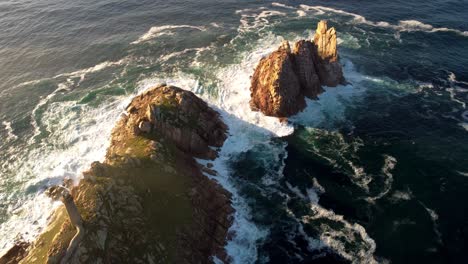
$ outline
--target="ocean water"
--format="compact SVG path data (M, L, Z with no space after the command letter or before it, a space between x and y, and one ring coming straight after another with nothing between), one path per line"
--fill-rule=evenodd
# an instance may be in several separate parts
M468 261L468 111L466 107L468 100L468 2L464 0L440 1L206 1L138 1L4 0L0 5L0 253L5 251L19 237L31 240L46 226L50 211L56 206L43 195L46 187L68 178L78 181L91 162L103 159L112 127L132 97L158 83L165 82L195 92L221 113L230 130L230 135L214 163L219 175L214 178L233 194L233 204L236 210L231 239L226 248L234 263L464 263ZM292 41L313 36L315 25L321 19L327 19L338 31L340 56L349 85L329 89L316 101L308 101L308 107L285 124L248 109L250 78L259 59L275 49L283 39Z

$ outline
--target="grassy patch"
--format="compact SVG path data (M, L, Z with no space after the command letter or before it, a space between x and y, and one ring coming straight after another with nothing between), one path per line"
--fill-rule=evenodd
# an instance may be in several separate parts
M51 249L56 242L56 238L59 236L60 240L67 245L76 232L75 229L66 229L61 233L62 228L63 224L69 221L66 211L64 206L60 206L54 214L54 218L48 226L47 230L39 236L30 252L27 257L23 259L20 263L28 264L33 263L47 263L49 250Z

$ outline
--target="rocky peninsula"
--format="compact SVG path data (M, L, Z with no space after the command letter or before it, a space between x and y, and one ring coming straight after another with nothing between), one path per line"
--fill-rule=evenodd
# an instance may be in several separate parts
M334 87L345 82L342 69L338 59L336 30L333 27L329 28L326 21L322 19L318 24L313 41L305 40L301 40L295 43L292 50L288 41L284 41L279 48L268 56L261 59L257 67L251 80L251 98L250 105L252 110L259 111L269 116L286 117L293 115L304 109L306 105L305 98L316 99L319 94L323 92L322 86Z
M202 173L217 174L213 169L198 164L194 158L213 159L217 156L217 148L222 147L228 129L221 119L219 114L191 92L173 86L159 85L134 98L114 128L111 137L111 143L104 162L94 162L77 186L71 187L67 197L66 186L51 191L54 196L61 197L65 204L74 202L77 208L60 206L53 214L47 229L30 245L16 246L6 255L0 259L0 263L184 263L212 263L215 258L228 262L225 247L233 211L229 193ZM81 216L71 216L75 209Z

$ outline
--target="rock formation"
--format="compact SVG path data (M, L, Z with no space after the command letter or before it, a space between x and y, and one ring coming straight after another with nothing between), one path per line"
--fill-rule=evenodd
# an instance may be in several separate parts
M204 171L216 176L216 170L198 164L193 157L212 159L217 155L216 148L221 147L226 137L227 127L216 112L192 93L173 86L159 85L134 98L112 132L110 145L104 162L94 162L76 187L71 188L71 195L81 216L86 232L70 259L66 259L70 243L77 234L74 226L78 225L68 217L64 207L58 208L44 233L35 241L20 263L62 263L65 259L68 263L213 263L213 256L225 262L229 261L224 248L232 218L231 195L218 184L204 175Z
M16 264L20 261L28 254L28 250L31 244L25 241L20 240L15 242L13 246L1 257L0 258L0 264Z
M334 28L328 29L327 22L322 20L318 24L313 42L306 40L301 40L296 42L292 51L287 41L283 42L279 49L268 56L261 59L255 71L251 81L251 98L250 105L253 110L260 111L269 116L286 117L293 115L302 110L305 106L304 96L315 100L319 94L323 92L322 85L333 87L345 82L342 71L341 65L339 64L336 43L336 32Z
M313 44L309 41L301 40L295 43L293 53L295 60L296 69L296 73L301 83L302 93L307 97L311 99L316 99L318 94L322 93L323 91L320 80L315 67L316 55Z
M251 97L251 107L256 110L261 110L265 115L278 116L288 116L294 114L297 108L301 108L305 107L305 101L301 91L301 86L298 78L294 70L294 57L290 49L288 42L284 42L279 49L261 60L252 78Z
M209 147L221 147L226 137L225 132L227 128L225 124L220 121L218 113L213 110L203 101L192 94L175 87L162 86L157 89L158 95L154 96L154 91L151 90L138 97L127 107L137 112L136 106L144 104L148 105L146 109L141 109L137 116L146 115L140 122L140 130L147 133L151 130L164 136L172 141L182 150L196 157L212 159L216 158L216 152ZM142 128L142 124L147 124Z
M322 85L327 86L334 87L341 83L344 83L344 79L341 66L338 61L337 44L337 39L336 32L334 28L327 28L327 21L322 20L318 24L313 43L314 42L317 61L316 62L317 67L317 71L320 81Z

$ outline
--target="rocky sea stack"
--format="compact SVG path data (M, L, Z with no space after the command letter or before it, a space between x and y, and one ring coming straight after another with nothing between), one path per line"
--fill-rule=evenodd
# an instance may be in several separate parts
M75 203L82 219L75 221L66 214L74 211L60 207L55 211L47 229L26 251L19 246L3 261L16 264L21 257L21 263L63 263L66 257L66 263L213 263L213 256L223 261L227 261L225 245L233 211L230 200L231 195L218 184L201 173L216 174L210 163L205 167L197 163L194 158L214 159L226 138L227 127L222 121L219 114L191 92L173 86L159 85L134 98L112 132L111 143L104 162L94 162L78 185L71 188L67 202ZM84 234L76 241L77 228ZM77 248L71 246L79 241Z
M313 41L305 40L301 40L295 43L292 50L288 41L284 41L278 49L260 61L255 71L251 81L251 98L250 105L253 110L260 111L269 116L286 117L293 115L305 108L305 97L316 99L319 94L323 92L322 86L334 87L345 82L343 75L342 68L338 60L337 43L337 38L335 28L328 28L326 21L322 20L318 24Z

